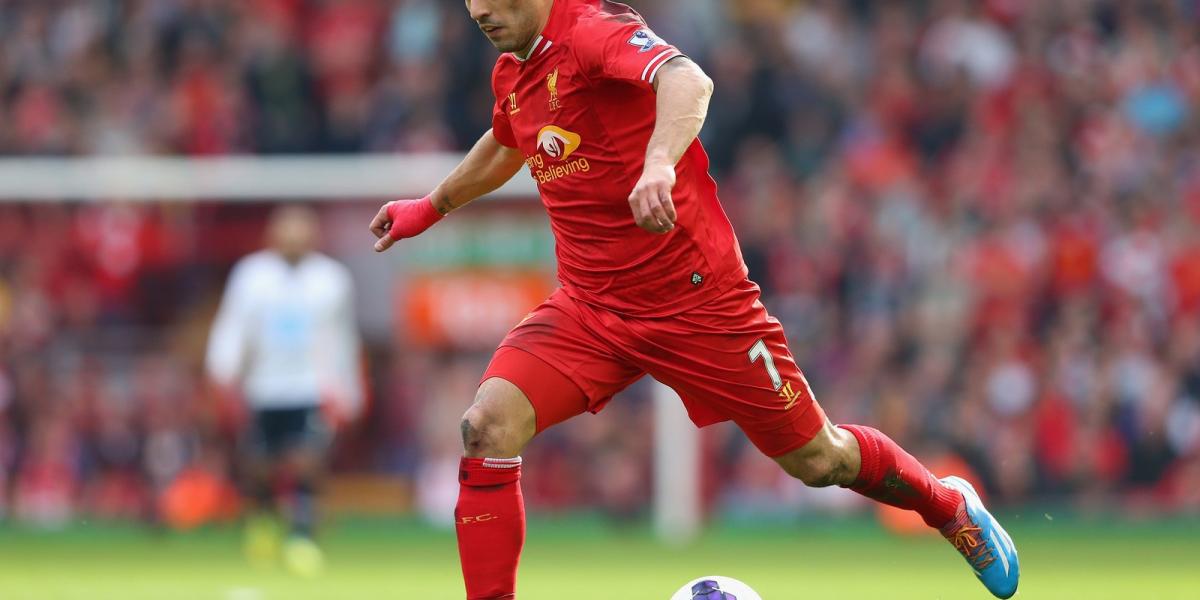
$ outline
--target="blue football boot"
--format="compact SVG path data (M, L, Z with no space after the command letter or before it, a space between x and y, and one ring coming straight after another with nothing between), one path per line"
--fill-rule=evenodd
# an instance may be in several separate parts
M951 476L939 480L945 485L961 492L965 499L966 514L962 515L942 530L943 534L964 557L971 566L977 577L995 597L1006 599L1016 594L1019 580L1019 565L1017 552L1011 538L994 517L987 511L974 488L964 479Z

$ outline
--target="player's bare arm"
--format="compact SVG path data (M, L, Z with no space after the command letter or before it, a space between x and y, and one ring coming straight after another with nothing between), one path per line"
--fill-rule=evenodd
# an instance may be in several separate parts
M415 200L399 200L387 203L379 211L372 221L369 229L378 239L375 245L375 252L385 251L399 240L416 236L437 222L440 218L482 196L499 188L518 172L524 161L519 151L499 143L490 130L482 136L463 160L428 197Z
M713 89L713 82L696 63L684 56L669 61L659 72L653 83L657 93L656 109L657 113L656 124L647 148L644 171L628 199L636 222L647 231L662 234L673 230L677 216L671 195L676 181L675 166L701 130L705 121Z

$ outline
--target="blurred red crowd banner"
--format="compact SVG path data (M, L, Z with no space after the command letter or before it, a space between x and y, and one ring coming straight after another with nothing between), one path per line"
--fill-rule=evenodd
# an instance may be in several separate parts
M412 344L462 350L490 350L516 325L549 295L555 287L551 277L542 271L515 270L463 270L427 273L415 276L405 282L405 292L401 297L401 317L406 326L400 328L401 335L407 335Z
M183 471L163 492L159 500L159 511L164 521L169 527L179 530L188 530L208 523L234 520L240 512L240 500L238 492L228 480L216 474L212 470L199 467L192 467Z

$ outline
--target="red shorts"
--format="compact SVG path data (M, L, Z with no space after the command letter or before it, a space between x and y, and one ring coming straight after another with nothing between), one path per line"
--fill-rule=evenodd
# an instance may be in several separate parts
M536 411L538 431L586 411L598 413L615 394L647 374L678 392L692 421L700 427L728 420L734 421L763 453L774 458L806 445L824 425L825 416L789 351L782 326L762 306L759 287L746 279L710 302L672 317L638 318L620 315L574 299L560 288L507 335L482 378L500 377L512 382L528 396Z

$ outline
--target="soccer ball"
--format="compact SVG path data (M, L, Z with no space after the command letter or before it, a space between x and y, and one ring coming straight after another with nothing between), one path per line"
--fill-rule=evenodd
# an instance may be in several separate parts
M762 600L761 596L751 589L747 584L732 578L721 576L705 576L694 580L686 584L672 596L670 600Z

